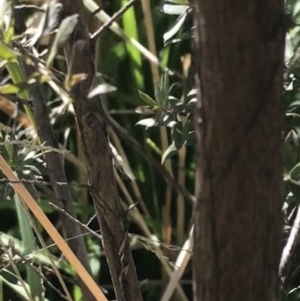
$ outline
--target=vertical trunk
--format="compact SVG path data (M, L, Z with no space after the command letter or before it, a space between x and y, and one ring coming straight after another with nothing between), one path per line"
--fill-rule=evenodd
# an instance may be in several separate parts
M106 255L117 300L120 301L142 301L142 298L128 239L128 227L127 214L122 207L119 197L113 172L112 156L105 124L102 115L103 109L100 97L95 97L90 100L87 96L93 85L95 69L95 41L90 39L83 13L84 9L82 0L61 0L66 15L78 14L78 24L69 41L66 51L71 74L86 74L87 78L83 81L72 86L71 93L77 123L82 143L83 152L85 156L85 161L87 169L89 185L101 231L103 246Z
M280 255L281 215L281 140L282 112L281 103L284 41L283 0L258 0L246 1L224 0L194 0L194 7L196 27L195 39L196 78L198 94L198 103L196 113L197 157L197 171L198 177L197 200L195 208L195 243L194 254L195 300L207 301L254 300L258 301L277 300L277 273Z

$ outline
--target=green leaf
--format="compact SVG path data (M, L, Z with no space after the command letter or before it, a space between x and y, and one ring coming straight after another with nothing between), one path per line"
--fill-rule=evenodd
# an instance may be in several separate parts
M171 131L171 135L172 141L173 141L175 145L178 150L183 146L184 142L183 132L183 128L182 123L177 122L173 127Z
M24 287L19 284L16 284L12 283L4 278L3 276L0 276L0 278L3 282L6 285L14 292L20 297L24 300L30 300L24 288ZM28 291L30 291L30 289L29 285L25 282L24 281L26 288L27 286ZM3 271L2 272L3 275L5 270Z
M24 244L25 250L22 255L27 255L35 251L35 238L32 227L29 221L19 198L15 193L14 200L18 218L19 226L23 244ZM43 289L41 283L41 279L40 275L35 272L30 266L26 266L27 279L31 290L31 293L34 299L42 300Z
M127 51L127 53L130 59L130 66L136 87L140 89L144 89L144 75L142 69L143 62L141 53L128 41L126 39L125 44ZM122 16L122 22L124 31L129 37L139 41L139 34L138 25L137 21L135 8L131 6ZM121 0L121 5L124 7L128 2L128 0Z
M286 136L283 148L283 152L284 168L289 171L293 168L298 161L298 156L299 142L299 138L296 132L297 131L291 130Z
M0 0L0 30L2 34L2 39L5 43L9 43L11 40L13 36L14 30L14 21L12 17L12 11L11 6L9 1L5 0Z
M155 114L155 111L154 110L149 107L151 106L140 106L136 108L135 111L137 114L146 115Z
M287 301L298 301L300 298L300 286L296 287L290 290L285 299Z
M147 119L143 119L137 122L136 125L141 125L147 127L145 128L149 128L155 126L157 123L155 118L145 118Z
M171 128L175 126L176 122L176 120L174 120L174 114L173 114L170 112L162 112L160 115L156 116L157 124L157 125L162 126L166 126Z
M300 163L299 163L297 164L296 164L290 172L289 174L290 178L290 181L297 185L300 185Z
M0 58L6 60L11 60L15 59L19 56L22 55L18 52L13 50L6 45L4 43L0 42Z
M100 84L96 87L88 94L88 98L92 98L97 95L101 95L116 91L117 89L117 88L111 85L106 83L101 83L103 84Z
M187 5L184 5L169 1L165 1L159 8L163 13L171 15L180 15L186 12L189 7L191 6Z
M3 94L16 94L20 93L20 88L18 86L10 84L5 84L7 85L0 86L0 93Z
M55 57L59 49L64 46L64 45L67 41L73 32L77 24L78 20L78 14L74 14L74 15L68 17L64 19L60 25L51 48L47 61L47 66L49 66Z
M0 278L0 301L4 301L3 290L3 281L1 277Z
M169 88L170 90L169 81L169 77L168 72L166 72L161 76L160 80L161 98L161 102L163 107L166 108L168 104Z
M154 91L156 103L157 103L159 107L163 107L162 103L161 90L158 82L157 85L155 87L155 91Z
M139 95L142 100L146 103L152 107L157 105L157 103L148 95L139 90L138 91Z
M178 150L177 149L175 145L174 141L173 141L166 150L163 154L161 161L161 164L164 164L165 161L172 156L177 153Z
M193 32L191 28L189 31L183 32L183 33L178 35L176 38L168 40L164 45L165 47L171 44L173 44L181 42L185 40L193 38Z
M184 137L185 139L184 145L189 146L194 146L196 142L196 138L195 133L194 131L190 131L186 137Z
M179 99L172 96L169 96L168 99L168 108L172 109L173 108L178 104L181 104L181 101Z
M167 32L163 35L164 44L169 40L176 35L181 28L185 21L187 16L187 11L185 12L179 16L175 22L174 26Z
M161 75L160 79L155 88L155 99L158 105L163 108L167 108L168 104L169 88L170 90L169 83L169 76L167 72L166 72L162 75Z

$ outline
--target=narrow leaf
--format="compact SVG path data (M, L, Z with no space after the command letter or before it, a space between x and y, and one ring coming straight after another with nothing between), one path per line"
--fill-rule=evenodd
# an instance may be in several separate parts
M168 102L169 88L169 77L168 72L166 72L161 76L160 83L160 88L162 92L162 97L161 101L162 105L164 108L167 107Z
M66 42L74 30L76 25L77 25L78 19L78 14L76 14L71 16L64 19L61 24L56 35L49 54L47 61L47 66L49 66L56 55L58 51Z
M147 127L145 128L149 128L152 127L156 125L156 119L154 118L145 118L147 119L143 119L136 123L136 125L141 125Z
M32 17L32 21L30 25L26 31L26 34L32 35L31 39L29 40L28 45L29 47L33 47L42 36L45 27L46 19L46 13L40 12L38 12Z
M4 22L5 19L5 15L10 7L9 4L10 3L6 0L0 0L0 22L1 26L3 21Z
M180 15L186 12L189 7L188 5L182 5L175 3L169 2L165 2L167 3L162 4L159 8L163 13L171 15Z
M186 12L179 16L174 25L170 30L163 35L164 43L165 43L169 40L176 34L178 33L178 32L181 28L185 21L187 16L187 12Z
M0 58L6 60L10 60L14 59L18 56L20 56L20 53L15 51L14 50L10 48L6 45L4 43L0 42Z
M47 35L58 25L59 19L59 15L62 9L62 4L57 1L53 1L56 3L50 3L49 8L48 6L47 12L44 31L43 32L43 36Z
M135 111L137 114L146 115L155 114L155 111L150 108L150 106L140 106L136 108Z
M62 9L62 5L56 0L53 1L48 3L47 4L42 6L46 9L46 12L38 12L33 15L31 23L28 27L28 29L25 33L33 35L28 44L31 47L35 45L39 39L51 33L51 31L55 28L58 23L59 19L59 13L60 13Z
M139 95L143 101L152 107L157 105L155 101L156 100L154 100L148 95L144 93L139 90L138 93L139 91Z
M10 84L5 84L7 85L0 86L0 93L3 94L16 94L20 92L20 88L18 86Z
M164 164L165 161L173 155L177 153L177 149L174 142L172 142L163 154L162 156L161 163L162 164Z
M88 94L88 98L92 98L97 95L101 95L116 91L117 89L117 88L113 86L106 83L104 83L99 85L95 88Z

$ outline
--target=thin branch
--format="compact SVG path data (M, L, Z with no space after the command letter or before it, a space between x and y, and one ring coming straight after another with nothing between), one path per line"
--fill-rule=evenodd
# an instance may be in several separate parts
M96 32L91 35L91 39L94 40L96 40L104 30L110 27L113 23L115 21L126 12L129 8L133 6L137 0L130 0L127 4L111 17L111 19L99 28Z
M172 76L176 75L175 76L182 80L184 79L182 75L182 74L177 71L173 70L171 70L163 65L155 55L153 54L145 47L136 40L131 37L128 36L120 27L117 23L113 23L111 27L110 28L114 33L120 37L125 41L129 43L139 51L147 60L156 64L163 70ZM94 0L84 0L84 4L89 11L95 11L98 7ZM97 15L98 20L99 20L104 23L104 22L108 22L111 18L110 16L103 11L100 11Z
M101 109L101 117L105 120L106 124L113 128L120 138L134 150L144 159L150 164L155 171L163 177L166 182L172 186L174 190L183 195L186 200L193 204L195 199L196 198L192 195L172 177L168 171L150 155L148 153L142 145L133 137L114 119L109 115L105 109L101 106L100 111Z
M58 232L42 210L25 187L21 184L13 184L13 187L16 193L19 195L30 210L50 236L65 256L66 258L73 267L82 281L85 282L88 287L97 301L106 301L107 299L103 294L99 287L95 282L90 274L86 270L79 259L75 255L65 241ZM10 167L3 158L0 153L0 167L5 175L12 180L18 180L18 179Z
M30 95L32 99L34 118L37 125L37 130L40 141L48 146L58 149L59 146L51 125L45 98L42 88L39 84L34 84L29 86ZM52 182L67 182L61 155L56 152L47 152L45 155L45 159L47 166L51 171L50 178ZM70 215L76 217L73 200L69 189L67 185L61 186L54 183L53 188L56 196L55 200L58 205L62 204ZM90 275L92 274L86 249L83 239L80 236L78 239L70 241L69 243L72 250L76 255L86 270ZM77 236L82 233L80 228L61 216L61 220L66 237L72 237ZM15 29L16 33L21 34L26 28L25 24L20 10L14 10L15 24ZM97 300L87 286L83 279L79 279L79 285L82 291L84 301ZM24 64L23 66L26 76L29 77L36 70L31 66ZM18 5L18 0L14 1Z
M53 207L57 210L63 214L72 221L77 224L82 228L99 240L102 241L102 236L94 231L90 228L89 229L88 224L86 225L82 223L78 220L73 217L69 214L63 209L51 202L48 204Z
M50 186L56 185L61 186L68 186L79 187L83 188L88 189L90 188L88 184L74 184L66 182L50 181L31 180L27 179L20 179L15 181L9 180L5 178L1 178L0 181L0 183L4 183L17 184L23 183L32 184Z
M54 285L44 276L43 272L38 269L27 257L28 256L23 256L22 254L18 254L19 257L20 255L20 261L25 264L29 265L49 286L54 291L62 298L69 301L70 300L67 296L63 294L63 292ZM54 271L53 274L55 274Z

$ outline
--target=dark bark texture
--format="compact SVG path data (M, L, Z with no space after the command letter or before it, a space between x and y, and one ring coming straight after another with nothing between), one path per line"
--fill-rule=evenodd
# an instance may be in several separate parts
M101 231L103 245L111 274L117 301L141 301L142 297L140 291L137 277L128 239L127 224L127 217L120 201L113 172L112 157L112 153L109 145L108 136L106 129L106 125L101 115L103 111L101 100L98 96L88 100L87 95L92 87L95 73L95 41L91 41L89 35L86 22L84 21L83 4L81 0L61 0L65 14L66 15L78 14L78 24L69 42L69 49L66 49L68 62L70 63L71 74L87 74L86 80L72 87L71 94L73 101L76 119L83 147L88 175L89 185Z
M282 0L257 0L247 1L225 0L194 0L196 80L198 96L195 122L197 139L197 165L198 185L196 193L197 199L194 216L195 228L194 268L195 290L195 300L208 301L234 301L238 300L251 301L277 301L278 281L278 268L280 256L281 218L281 185L282 175L281 152L282 143L281 134L283 116L282 105L282 89L284 41L284 8Z

